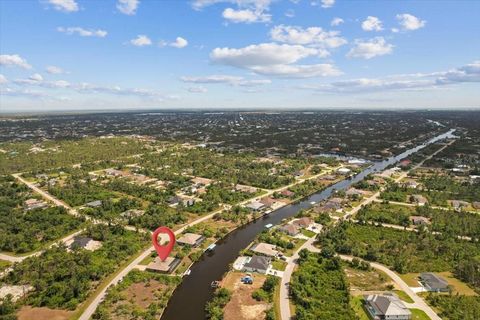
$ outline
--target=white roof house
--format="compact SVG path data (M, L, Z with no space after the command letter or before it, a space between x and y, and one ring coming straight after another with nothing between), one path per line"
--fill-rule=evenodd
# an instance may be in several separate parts
M387 320L391 319L400 320L410 320L412 315L410 311L400 299L394 294L389 293L380 295L377 294L364 296L366 303L366 308L370 315L372 319Z

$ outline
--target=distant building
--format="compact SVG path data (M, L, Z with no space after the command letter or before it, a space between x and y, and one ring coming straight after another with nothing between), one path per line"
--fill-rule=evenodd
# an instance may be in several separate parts
M476 201L472 202L472 204L473 208L478 209L480 209L480 203L479 201Z
M426 225L432 223L429 221L431 220L427 218L422 216L410 216L410 221L415 225Z
M365 300L365 308L368 312L371 318L375 320L410 320L412 316L410 311L400 299L396 295L392 294L384 294L382 295L377 294L373 295L368 295L364 296Z
M36 209L40 209L48 207L48 204L45 202L41 200L35 199L32 198L25 201L24 206L25 211L28 211Z
M255 244L249 249L253 252L257 254L267 256L274 257L278 255L278 250L276 250L276 246L271 244L265 243L258 243L256 244Z
M291 236L295 236L300 233L300 231L298 227L292 224L288 224L281 226L277 229Z
M73 240L69 246L69 248L73 250L75 249L82 248L86 250L93 251L97 250L98 249L103 245L100 241L96 241L93 239L89 237L82 236L78 236L73 238Z
M129 219L139 217L143 215L144 215L145 211L146 210L131 209L119 214L123 217Z
M205 239L205 237L201 235L193 233L187 233L185 234L177 240L177 243L181 245L188 245L194 247L196 247L200 245Z
M456 210L460 210L465 207L468 207L469 205L469 203L465 201L457 200L452 200L451 203L452 207Z
M84 205L87 207L94 208L102 206L102 202L101 200L97 200L95 201L89 202Z
M279 193L283 196L288 197L292 197L296 194L295 193L287 189L284 190Z
M420 206L423 206L428 203L428 201L424 196L416 194L411 196L411 201L415 203Z
M248 262L245 263L244 267L244 271L249 272L256 272L264 274L266 274L270 266L270 261L271 261L269 257L254 255L254 256L250 258Z
M351 171L350 169L346 168L340 168L336 171L339 173L345 175L350 173Z
M441 277L433 273L421 273L419 277L420 278L420 282L424 288L428 291L437 292L448 292L449 290L449 286L447 281Z

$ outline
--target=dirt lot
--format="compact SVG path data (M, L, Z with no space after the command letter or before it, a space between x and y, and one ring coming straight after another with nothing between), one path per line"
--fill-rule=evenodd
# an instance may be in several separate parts
M135 305L137 305L144 309L146 309L155 299L154 294L163 291L167 287L155 280L151 280L147 286L144 282L139 283L135 283L128 287L125 291L127 299L126 300L130 302L133 301Z
M388 285L393 283L387 275L382 272L376 270L364 271L347 267L345 269L345 273L350 284L351 291L383 291L387 290Z
M265 312L270 306L269 304L261 301L257 301L251 297L252 293L261 287L267 276L257 274L253 274L254 278L254 283L251 285L247 285L240 282L241 277L244 276L244 273L236 272L230 272L224 279L222 282L222 286L232 291L232 295L231 299L224 309L224 320L258 320L265 319Z
M59 310L55 310L44 307L38 308L34 308L27 306L21 308L17 314L18 320L67 320L72 315L72 311Z

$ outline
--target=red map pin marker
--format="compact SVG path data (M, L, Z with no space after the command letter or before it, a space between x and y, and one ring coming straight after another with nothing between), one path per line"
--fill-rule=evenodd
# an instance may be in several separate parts
M158 255L162 261L165 261L174 247L176 239L175 238L175 234L167 227L163 226L158 228L153 232L152 237L152 242ZM169 242L167 245L163 245L163 246L158 243L158 236L160 233L164 233L168 235L169 237Z

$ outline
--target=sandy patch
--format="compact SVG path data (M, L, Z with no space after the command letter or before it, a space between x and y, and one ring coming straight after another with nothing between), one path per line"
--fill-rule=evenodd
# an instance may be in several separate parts
M18 320L65 320L69 319L73 312L71 311L50 309L45 307L38 308L34 307L26 306L21 308L17 314Z
M241 277L243 277L245 273L231 272L225 278L222 282L223 286L232 291L232 298L226 306L224 310L224 320L256 320L265 319L265 311L269 309L270 305L265 302L256 300L251 297L252 293L263 285L266 278L264 275L254 274L254 283L251 285L247 285L240 282Z

